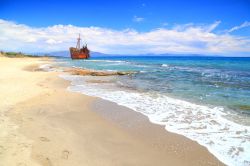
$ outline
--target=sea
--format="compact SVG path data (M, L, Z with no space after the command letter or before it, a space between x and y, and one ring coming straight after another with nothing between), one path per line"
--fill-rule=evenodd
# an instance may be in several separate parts
M147 116L151 123L163 125L167 131L180 134L199 143L204 146L221 161L227 165L250 166L250 58L230 57L194 56L155 56L117 56L93 57L87 60L72 60L68 58L59 58L56 60L59 65L63 66L87 69L110 71L131 71L133 74L121 76L80 76L65 74L59 76L71 81L68 90L102 98L106 100L111 101Z

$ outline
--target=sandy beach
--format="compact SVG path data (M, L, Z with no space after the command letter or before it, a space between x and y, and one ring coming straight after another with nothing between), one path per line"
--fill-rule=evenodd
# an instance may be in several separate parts
M192 166L197 165L223 165L206 148L191 140L179 135L168 132L161 126L150 123L146 117L129 109L107 101L77 93L67 91L69 82L59 77L60 72L49 72L37 70L39 65L44 64L53 63L53 60L48 58L9 58L0 56L0 162L0 166L34 166L38 165L47 166L80 166L84 165L88 166L125 166L129 165L144 166L188 165Z

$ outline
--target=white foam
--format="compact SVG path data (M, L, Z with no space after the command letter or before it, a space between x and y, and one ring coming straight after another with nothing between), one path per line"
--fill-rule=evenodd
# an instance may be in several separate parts
M85 61L96 62L107 62L114 63L112 62L121 63L125 62L127 61L114 60L87 60Z
M53 71L54 71L54 67L50 64L43 64L38 67L44 71L48 71L46 72Z
M39 66L39 70L40 69L44 71L50 72L51 71L56 71L61 72L62 70L63 69L56 68L51 64L43 64Z
M169 67L169 65L165 64L160 65L163 67Z
M250 126L244 126L228 120L224 117L226 114L223 110L223 108L217 107L211 108L207 106L203 106L177 99L171 98L165 95L145 93L141 93L132 91L125 91L112 89L102 88L96 84L92 84L84 83L84 77L78 76L63 75L61 77L72 81L72 85L67 89L71 91L83 93L92 96L100 97L106 100L112 101L146 115L152 123L165 125L166 130L183 135L195 141L204 146L220 160L228 165L241 165L243 166L250 165Z

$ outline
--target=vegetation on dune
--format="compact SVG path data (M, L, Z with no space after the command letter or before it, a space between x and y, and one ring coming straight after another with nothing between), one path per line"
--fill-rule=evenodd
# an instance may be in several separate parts
M34 55L21 53L22 52L8 52L0 51L0 56L11 57L9 58L20 57L18 58L27 57L36 57Z

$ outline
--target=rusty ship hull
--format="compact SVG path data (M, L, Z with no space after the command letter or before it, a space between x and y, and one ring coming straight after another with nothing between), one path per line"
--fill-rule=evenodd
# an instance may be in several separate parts
M70 50L71 59L88 59L90 57L89 52L88 50L83 50L81 49L79 50L73 47L71 47Z
M69 48L70 54L72 59L88 59L90 56L90 52L88 48L87 49L87 44L81 48L81 42L80 33L79 36L77 39L77 43L76 47L71 47Z

